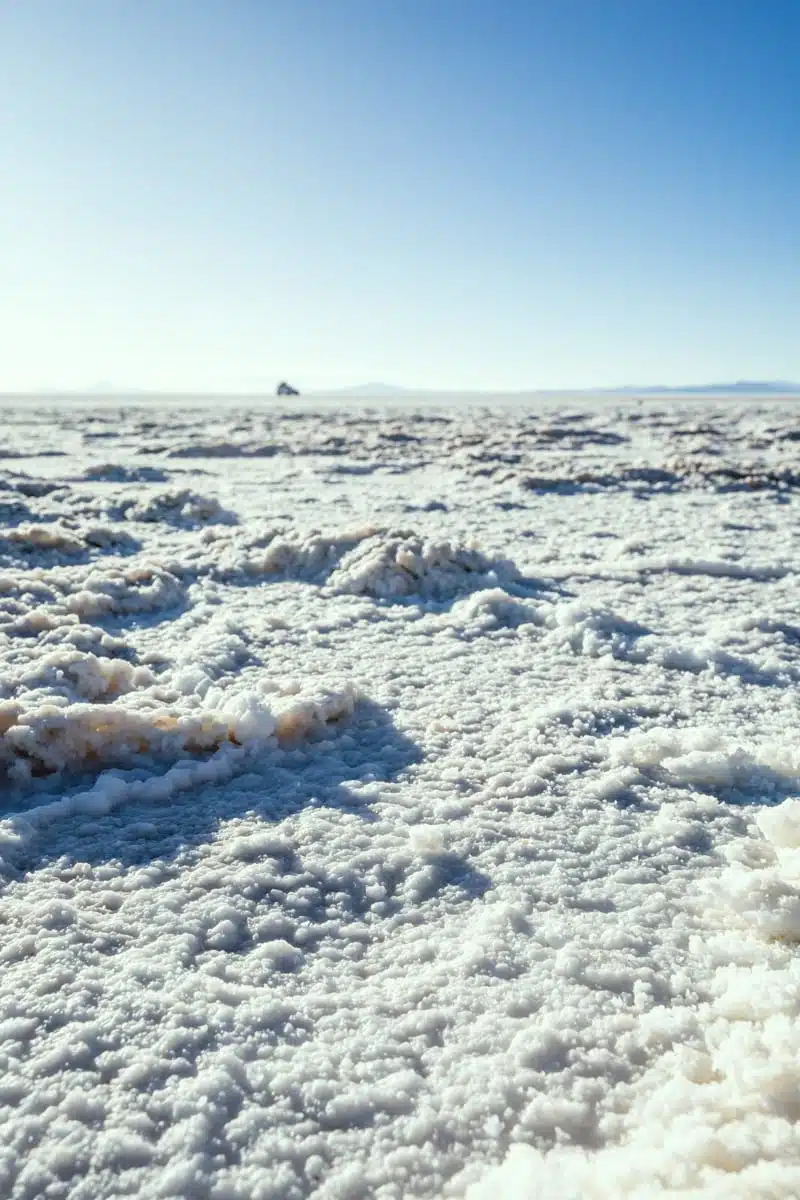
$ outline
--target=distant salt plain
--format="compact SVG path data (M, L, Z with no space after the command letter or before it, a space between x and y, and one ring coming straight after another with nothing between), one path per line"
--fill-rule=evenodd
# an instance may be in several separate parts
M776 1200L800 1195L800 810L798 540L800 410L793 401L629 396L375 401L175 398L7 399L0 409L0 1191L14 1200L94 1200L122 1196L260 1200L438 1197L601 1200L676 1196Z

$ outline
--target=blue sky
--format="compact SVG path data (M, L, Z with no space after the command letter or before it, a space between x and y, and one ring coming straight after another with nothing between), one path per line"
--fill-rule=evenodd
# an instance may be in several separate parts
M0 390L99 384L170 389L271 389L282 376L306 388L384 380L419 387L505 390L800 377L800 7L797 0L150 0L27 0L0 6L0 147L5 168L0 211Z

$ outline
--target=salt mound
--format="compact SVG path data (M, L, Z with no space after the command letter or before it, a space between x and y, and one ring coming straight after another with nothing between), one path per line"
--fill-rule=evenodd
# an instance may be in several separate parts
M123 465L108 463L103 463L89 467L83 473L82 478L88 481L104 481L118 483L152 483L165 482L168 478L168 473L160 468L143 466L139 467L128 467Z
M83 553L86 548L84 541L71 531L60 525L45 526L41 525L27 525L18 527L5 534L3 540L6 544L7 551L28 554L33 554L43 551L55 552L68 557Z
M327 581L329 590L338 594L369 595L383 600L415 595L432 599L444 599L462 591L496 587L520 577L516 567L510 561L489 559L476 549L447 541L435 542L407 532L384 532L366 538L344 556Z
M285 698L279 697L272 702L275 715L275 730L278 740L289 742L309 737L353 712L358 695L357 690L349 683L334 689L321 688L309 693L303 692ZM247 733L240 716L239 727L240 731Z
M124 659L102 657L75 649L63 648L44 655L35 662L29 670L23 672L17 682L17 690L58 689L59 693L71 699L83 699L91 701L107 700L154 683L154 677L148 668L135 666Z
M642 662L652 657L651 636L646 628L611 611L600 607L585 607L578 602L561 603L524 601L511 595L502 588L491 588L477 591L454 604L448 616L448 621L485 630L502 627L511 628L528 627L529 632L535 632L545 646L574 655L596 658L608 657L628 662Z
M778 788L800 783L800 754L795 748L769 742L757 745L733 742L711 729L696 728L670 729L659 728L617 739L609 747L609 758L613 764L631 766L646 772L658 772L675 786L711 789L729 788L756 791L758 799L770 798Z
M603 608L585 608L579 603L569 603L550 607L543 614L545 624L550 632L547 640L552 644L567 647L574 653L596 658L608 656L627 661L643 661L645 654L636 646L637 640L647 634L647 629Z
M18 703L0 705L0 765L15 782L24 783L32 776L83 768L91 764L129 762L144 753L163 759L177 758L183 753L215 750L225 741L236 741L235 723L213 714L179 716L167 710L139 711L114 705L76 704L67 706L47 705L24 711Z
M186 598L185 589L176 577L164 568L147 564L124 568L114 567L91 572L68 597L67 604L70 611L82 618L106 615L112 613L125 614L157 611L183 604Z
M206 524L234 524L237 520L235 514L223 508L218 499L201 495L188 489L183 489L178 491L167 491L144 497L126 507L125 514L127 520L146 522L158 522L185 527Z
M494 588L518 580L519 574L514 564L506 560L488 558L478 550L455 542L426 539L408 531L393 531L369 527L329 535L316 530L300 532L289 529L268 529L250 544L244 559L236 546L224 548L223 569L303 580L325 586L330 593L364 595L385 599L417 595L429 599L447 598L461 592Z
M131 552L139 549L139 543L124 530L118 529L108 525L93 525L83 529L82 536L88 547L106 550L113 550L119 553Z
M117 703L44 704L26 709L19 700L0 703L0 770L18 784L24 784L34 775L57 773L99 764L129 763L144 754L162 760L176 760L182 755L214 752L226 743L244 747L276 740L293 741L310 735L353 711L356 698L355 688L349 685L333 689L317 689L308 694L272 695L256 689L207 698L219 702L220 707L187 712L163 708L137 708Z
M484 630L505 627L513 628L525 624L540 626L544 620L539 607L516 599L500 587L480 590L454 603L448 618L460 624L477 626Z
M364 529L330 535L315 531L300 533L283 529L267 529L252 545L258 547L257 553L250 554L244 564L247 572L305 579L316 582L324 582L344 554L375 533L373 526Z

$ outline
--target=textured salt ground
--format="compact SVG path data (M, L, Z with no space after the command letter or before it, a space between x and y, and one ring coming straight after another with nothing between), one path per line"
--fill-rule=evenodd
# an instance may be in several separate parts
M686 474L674 485L575 486L575 458L622 480L619 462L659 462L695 443L725 462L792 463L792 411L784 406L689 410L636 405L532 415L303 413L91 412L10 413L8 444L27 454L3 474L9 517L0 582L2 849L0 1190L13 1197L184 1196L232 1197L645 1196L790 1197L799 1191L797 1134L800 893L797 724L796 499L783 484L729 491ZM565 492L531 491L530 475L558 465ZM31 457L59 445L64 458Z

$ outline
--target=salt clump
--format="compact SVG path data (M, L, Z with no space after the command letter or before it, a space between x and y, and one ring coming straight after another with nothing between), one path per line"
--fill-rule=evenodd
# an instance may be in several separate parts
M28 554L44 551L55 552L69 557L82 553L85 549L85 543L71 531L61 526L28 525L18 527L9 531L4 535L4 539L11 550Z
M156 565L142 564L125 567L104 567L91 571L67 598L68 609L82 618L100 616L111 613L151 612L180 605L185 601L185 590L179 580L169 571Z
M27 708L18 700L0 702L0 770L18 784L24 784L33 775L83 769L90 765L130 763L141 755L174 760L186 752L194 754L209 753L228 743L247 748L276 739L291 742L306 738L352 712L358 694L351 685L284 696L268 692L233 689L231 696L220 689L208 693L203 710L185 711L155 707L144 693L135 707L116 701L108 703L50 703ZM131 683L138 671L132 669L122 677ZM138 670L142 684L149 682L149 673ZM114 675L109 676L108 688L112 687ZM98 669L96 681L105 678Z
M327 581L328 588L335 593L363 594L382 599L390 599L416 595L431 599L446 598L460 591L492 587L517 578L519 574L512 562L489 559L478 550L454 542L426 540L414 534L401 532L386 532L367 537L356 547L344 556Z
M266 529L256 541L243 565L249 573L307 579L322 583L344 554L375 533L372 526L336 534L324 534L318 531L298 532L292 530Z
M201 495L188 489L176 491L167 491L144 497L126 508L126 518L133 521L148 522L160 522L176 525L191 525L213 523L231 524L236 522L235 514L223 508L218 499Z

